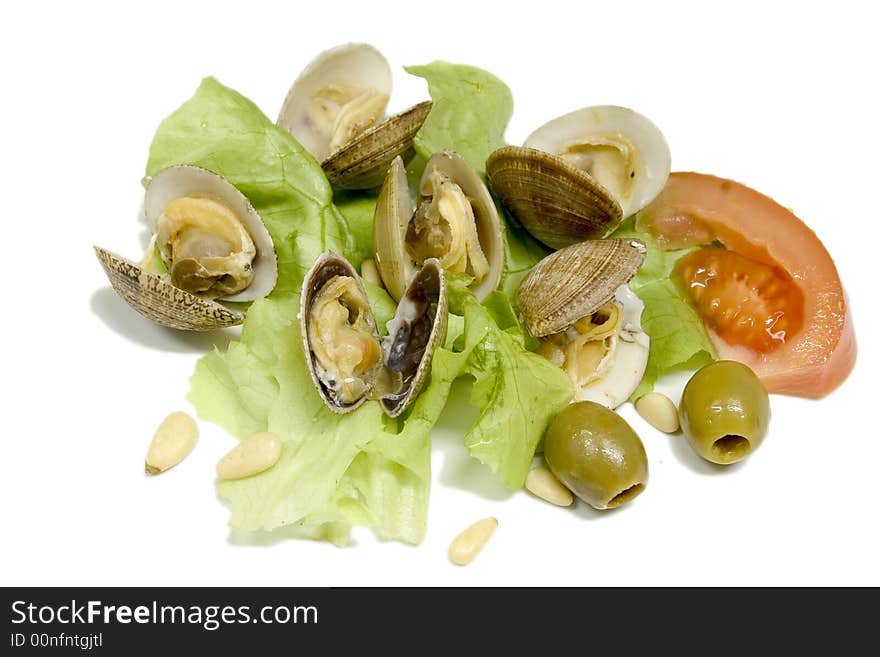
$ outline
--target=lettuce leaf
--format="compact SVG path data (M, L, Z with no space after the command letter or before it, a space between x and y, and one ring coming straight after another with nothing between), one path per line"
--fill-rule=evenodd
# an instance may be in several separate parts
M452 308L464 316L466 360L460 373L474 378L470 402L479 412L479 418L465 436L465 444L471 455L488 466L513 490L521 487L529 470L537 444L550 422L572 399L574 391L565 373L544 358L525 349L525 333L518 322L508 298L500 292L493 292L481 306L466 288L456 289L451 285L450 303ZM438 365L435 357L434 371L444 372L442 360Z
M204 80L194 96L160 125L150 150L147 177L172 164L192 164L208 168L226 177L246 194L265 221L276 247L279 263L279 283L270 297L254 302L248 311L239 341L230 343L225 353L216 351L200 359L191 380L190 398L202 419L215 422L239 438L265 429L278 433L284 443L282 459L273 469L249 479L218 483L218 492L231 506L230 527L243 530L270 529L297 524L304 535L344 543L353 525L370 525L380 537L417 543L424 536L430 480L429 432L444 406L449 387L438 380L419 398L408 418L400 422L387 419L374 401L343 417L331 413L323 404L309 379L302 352L297 318L300 288L305 273L320 253L330 249L357 258L364 226L345 220L332 203L331 188L317 163L291 136L276 127L253 103L211 78ZM380 289L371 289L380 318L394 305Z
M255 477L218 483L218 492L231 505L230 527L241 530L269 530L293 523L300 526L304 535L346 543L351 525L371 526L380 538L419 543L425 532L430 481L430 432L445 404L451 382L435 376L404 421L391 420L383 414L377 402L368 402L355 412L340 416L329 411L315 392L306 370L297 320L298 298L294 295L288 298L272 298L255 302L248 314L240 342L231 343L226 354L213 353L200 360L193 376L190 398L203 418L216 422L239 437L260 430L272 430L284 438L283 457L273 468Z
M697 368L710 362L716 358L713 346L698 316L680 292L670 275L678 259L695 249L664 251L655 246L650 235L635 230L634 222L631 218L618 228L612 236L624 238L630 237L642 240L648 249L645 261L629 285L645 304L641 325L650 338L649 360L643 380L630 398L634 400L652 390L655 382L663 374L680 369Z
M513 99L509 88L499 79L487 71L471 66L436 61L428 65L404 67L406 71L427 81L433 104L431 112L414 140L417 154L426 159L439 150L452 149L462 155L481 175L485 175L485 162L490 153L505 145L503 134L513 112Z
M373 192L347 191L337 191L334 196L333 201L353 239L352 247L345 254L348 260L359 270L363 260L374 256L372 232L373 221L377 199L377 194Z

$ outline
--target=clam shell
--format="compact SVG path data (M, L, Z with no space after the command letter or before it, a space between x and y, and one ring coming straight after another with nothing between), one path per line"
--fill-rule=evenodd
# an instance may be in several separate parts
M408 161L414 154L413 139L430 112L432 105L431 101L424 101L399 114L393 116L366 131L325 159L321 165L332 186L338 189L369 189L377 187L382 183L392 161L399 156Z
M643 242L633 239L605 239L584 241L561 249L542 259L522 281L517 293L517 299L524 324L532 336L541 337L562 331L579 319L592 313L611 299L620 286L627 283L638 270L645 258L646 248Z
M113 288L130 306L149 319L159 324L176 329L195 331L207 331L241 324L244 318L243 314L231 310L212 301L206 300L175 287L156 274L143 271L140 267L102 248L95 246L95 252Z
M636 149L635 167L632 173L632 187L626 198L618 198L624 217L630 216L649 204L662 190L670 173L671 159L669 147L659 128L646 117L628 108L617 106L593 106L574 111L552 120L535 130L524 142L525 147L533 148L557 155L565 151L572 145L592 136L624 136Z
M310 376L323 401L330 410L338 414L344 414L355 410L367 400L365 396L350 404L341 406L331 395L317 373L308 333L308 320L314 299L326 282L335 276L349 276L355 280L362 295L366 299L366 293L361 279L352 265L343 257L331 252L326 252L317 259L305 277L301 293L299 317L302 346ZM374 336L379 339L372 313L367 318L373 329Z
M231 207L250 235L258 252L253 263L254 275L250 285L239 293L223 298L228 301L241 302L249 301L266 296L274 289L278 276L277 260L272 239L262 219L245 196L230 182L218 174L200 167L189 165L178 165L163 169L151 178L144 197L144 210L148 225L155 232L158 218L169 203L179 198L194 195L210 196L221 200Z
M561 248L582 240L607 237L624 219L621 207L608 191L585 172L570 165L560 158L536 149L510 146L494 151L487 160L486 169L490 184L505 206L532 236L552 248Z
M389 334L385 344L391 344L394 335L400 328L401 315L405 313L408 299L420 296L437 299L433 318L429 318L431 322L431 329L424 347L424 351L414 376L406 382L403 390L397 395L384 397L381 402L384 411L391 418L397 417L410 407L429 379L433 355L437 347L442 346L446 338L448 319L447 297L444 271L438 260L433 258L426 260L422 268L415 276L406 291L394 319L388 324Z
M442 345L446 337L448 312L444 271L436 259L429 259L416 274L404 293L403 300L398 306L395 316L388 324L389 334L383 342L384 364L389 368L391 347L398 331L411 329L407 314L413 305L407 301L428 299L436 302L434 316L430 318L431 327L423 346L419 345L415 348L422 351L416 371L412 376L404 377L404 387L398 394L384 396L380 401L383 411L390 417L397 417L410 407L429 379L433 354L437 347ZM325 283L334 276L340 275L354 277L362 294L366 297L362 282L353 266L342 256L329 252L319 257L306 276L303 284L299 316L302 344L310 376L323 401L332 412L342 414L356 410L368 397L362 397L352 404L340 405L329 393L317 373L308 336L308 319L313 301ZM368 321L373 325L374 335L378 339L374 320L371 314Z
M417 270L405 247L405 236L408 223L415 211L415 203L409 191L405 168L402 159L398 157L393 161L380 190L374 215L373 232L373 241L376 264L386 289L395 300L401 299L408 283L413 277Z
M330 155L330 136L317 133L310 119L308 109L313 95L320 88L328 84L336 84L373 89L386 96L390 96L392 85L392 73L387 61L378 50L368 44L350 43L320 53L301 73L291 87L281 108L277 122L279 126L291 133L298 142L320 162Z
M393 298L399 301L417 268L404 245L407 227L416 207L408 187L405 168L402 159L398 158L391 165L379 194L374 218L373 235L376 263L386 287ZM502 224L492 197L479 175L459 154L452 151L441 151L433 155L427 162L420 183L421 190L425 191L432 171L440 170L458 185L469 199L474 211L478 240L489 265L489 271L480 283L471 289L480 301L498 287L504 268L504 245Z

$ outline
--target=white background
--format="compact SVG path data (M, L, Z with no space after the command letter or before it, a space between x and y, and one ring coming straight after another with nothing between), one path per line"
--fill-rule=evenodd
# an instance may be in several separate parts
M20 3L4 11L0 37L3 89L0 111L0 186L5 321L2 326L2 402L0 583L7 585L425 585L880 584L878 525L880 434L877 427L878 131L876 18L867 3L735 3L526 3L414 2L398 5L335 2L233 3ZM647 491L630 506L611 513L554 508L523 493L509 494L461 447L465 413L447 413L435 433L428 537L419 547L380 543L366 530L358 530L352 547L228 533L227 510L214 493L214 463L235 442L216 426L201 422L201 440L189 460L158 478L143 476L143 457L155 427L171 409L187 409L188 378L199 355L229 335L187 335L151 325L114 297L90 248L96 243L135 258L142 251L141 179L151 137L161 119L190 97L203 76L211 75L248 96L274 119L290 83L316 52L350 40L370 41L383 51L395 69L394 111L427 96L423 80L408 77L399 67L441 59L487 67L510 85L517 105L506 138L517 144L535 127L559 114L590 104L622 104L638 109L662 127L673 151L673 167L740 179L792 207L818 234L835 258L855 315L860 352L856 368L841 390L821 401L774 397L770 436L745 464L718 472L691 454L681 438L653 432L628 405L621 412L643 436L652 471ZM491 514L501 526L482 554L467 568L456 568L445 559L449 540L465 526ZM677 400L683 382L674 380L662 388Z

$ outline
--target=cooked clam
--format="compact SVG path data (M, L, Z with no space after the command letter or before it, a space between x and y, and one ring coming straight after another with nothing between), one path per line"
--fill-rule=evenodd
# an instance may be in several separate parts
M320 163L332 186L343 189L370 189L380 184L392 160L398 156L408 159L414 155L413 139L430 111L431 102L423 102L399 114L383 120L390 95L392 83L390 67L384 57L374 47L364 44L346 44L321 53L310 63L293 84L280 111L277 124L292 134Z
M649 339L639 326L643 304L626 284L642 264L646 251L642 241L627 239L607 239L581 242L562 249L548 256L532 269L520 285L517 296L526 329L540 341L537 352L564 370L575 388L575 401L589 400L614 408L625 401L641 381L647 363Z
M645 117L629 109L615 106L596 106L582 109L555 119L540 127L527 138L523 148L508 147L490 155L487 164L487 174L494 189L511 212L534 237L553 248L560 248L581 240L607 237L625 217L633 215L657 196L664 186L670 172L670 155L668 146L660 130Z
M304 148L320 161L361 133L379 123L384 115L392 87L392 75L388 61L374 48L366 44L346 44L321 53L304 69L292 86L283 104L277 121L278 125L291 133Z
M606 189L585 172L570 165L561 158L536 149L520 147L505 147L492 153L487 160L486 169L490 184L505 206L532 236L552 248L561 248L583 240L606 237L622 222L623 214L619 204Z
M445 281L442 267L436 259L428 259L416 274L402 297L394 317L387 325L387 337L381 339L361 281L352 265L343 257L327 252L319 258L305 278L301 297L300 320L304 352L311 377L325 404L335 413L347 413L357 408L368 399L378 399L387 415L397 417L409 407L428 380L433 352L445 339L447 320Z
M664 187L670 171L671 158L668 144L657 126L644 116L628 108L616 106L595 106L581 109L556 118L537 129L525 140L524 146L537 149L559 156L569 164L587 173L613 196L621 206L624 217L629 217L652 201Z
M447 271L467 274L472 277L471 289L480 301L498 287L504 264L504 248L501 224L494 202L479 175L460 155L450 150L434 154L428 161L420 181L418 202L413 198L408 187L403 161L396 157L390 168L380 191L374 218L373 233L376 263L384 283L392 297L399 299L420 265L430 258L436 258Z
M145 195L144 206L147 222L154 234L143 263L136 265L96 246L97 255L114 288L133 308L160 324L184 330L207 330L241 323L243 315L215 303L213 299L238 302L251 301L272 292L277 279L277 261L271 237L261 219L244 195L227 180L208 170L193 166L184 165L166 168L152 177ZM162 261L161 269L153 265L157 256Z

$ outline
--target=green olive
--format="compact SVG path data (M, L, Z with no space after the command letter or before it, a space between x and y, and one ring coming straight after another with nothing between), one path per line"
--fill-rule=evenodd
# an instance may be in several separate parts
M739 362L723 360L707 365L695 373L685 387L680 406L680 420L684 433L692 448L703 458L717 464L730 464L742 460L759 446L767 433L770 416L769 398L764 386L751 369Z
M544 456L548 465L558 479L581 499L597 509L614 508L631 501L644 490L648 477L647 456L642 442L625 420L616 413L597 403L585 401L569 405L551 423L544 436Z

